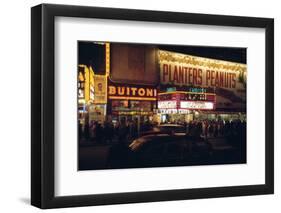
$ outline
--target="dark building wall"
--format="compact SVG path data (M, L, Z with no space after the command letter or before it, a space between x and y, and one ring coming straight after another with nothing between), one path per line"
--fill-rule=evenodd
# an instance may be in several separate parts
M158 82L158 75L159 77L157 58L157 47L149 45L131 44L119 44L111 43L111 80L119 82L127 83L146 84L156 85Z

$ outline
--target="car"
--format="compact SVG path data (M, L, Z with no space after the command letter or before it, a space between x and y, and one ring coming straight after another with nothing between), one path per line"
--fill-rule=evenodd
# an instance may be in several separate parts
M176 124L163 124L154 127L151 131L146 132L127 145L125 144L119 144L111 148L109 160L109 168L126 168L149 167L171 166L184 165L190 165L194 164L198 161L206 160L211 152L211 146L201 138L195 138L188 135L184 126Z
M186 133L186 129L183 125L173 124L160 124L162 125L158 125L153 127L148 131L142 132L141 131L140 136L150 135L152 134L165 133L169 133L167 134L173 133L180 134L184 134Z

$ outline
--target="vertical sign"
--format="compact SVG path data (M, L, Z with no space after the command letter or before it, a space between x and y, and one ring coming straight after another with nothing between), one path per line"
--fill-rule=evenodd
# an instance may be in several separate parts
M110 43L107 42L105 45L106 49L105 51L106 53L106 76L109 76L110 72Z
M94 103L99 104L106 104L107 102L107 76L105 75L94 75L94 83L95 81L94 87L94 91L95 93L94 98Z

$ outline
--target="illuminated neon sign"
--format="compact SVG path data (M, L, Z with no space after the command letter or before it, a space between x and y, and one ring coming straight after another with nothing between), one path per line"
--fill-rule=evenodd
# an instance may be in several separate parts
M214 109L214 104L213 102L209 102L193 101L181 101L180 104L180 108L187 109L195 109L210 110Z
M158 101L158 109L176 109L177 107L177 101Z
M148 86L132 85L113 84L114 83L110 82L111 85L108 86L108 93L109 99L118 99L143 100L156 100L157 96L157 90L153 87Z

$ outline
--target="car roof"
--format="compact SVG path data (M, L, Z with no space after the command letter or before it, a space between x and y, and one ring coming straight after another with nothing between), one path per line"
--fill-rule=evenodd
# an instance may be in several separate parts
M183 127L183 125L175 124L162 124L158 125L158 127Z

